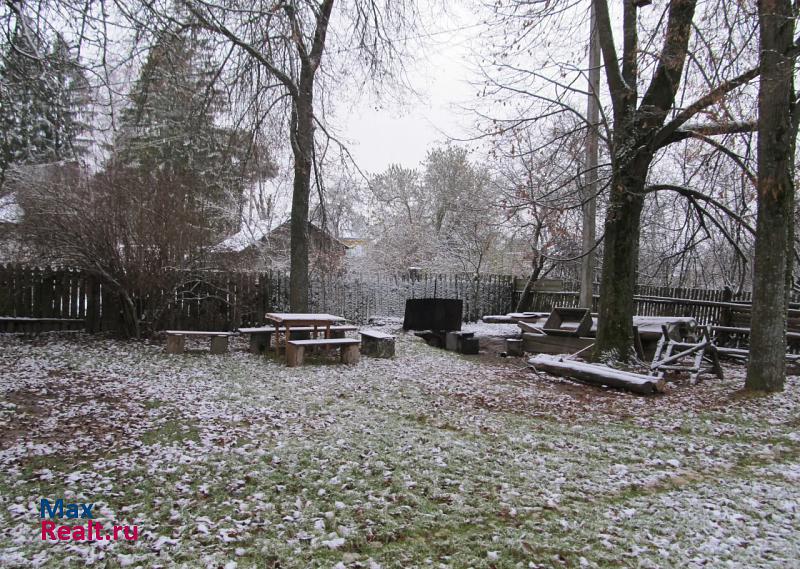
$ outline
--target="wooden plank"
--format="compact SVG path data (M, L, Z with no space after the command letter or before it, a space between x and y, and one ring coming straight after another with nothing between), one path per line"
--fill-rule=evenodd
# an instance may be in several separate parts
M358 332L363 336L367 336L371 338L378 339L395 339L395 336L378 330L365 329Z
M209 337L222 336L231 336L235 334L231 332L219 331L194 331L172 330L165 331L167 336L177 335L186 336L196 336L201 337L205 336Z
M323 339L296 340L291 340L286 343L298 346L331 346L354 345L360 344L360 340L349 338L333 338L327 339L321 338Z
M565 336L552 336L524 333L522 338L524 351L531 353L562 354L571 354L588 347L593 344L595 340L591 338L581 338Z

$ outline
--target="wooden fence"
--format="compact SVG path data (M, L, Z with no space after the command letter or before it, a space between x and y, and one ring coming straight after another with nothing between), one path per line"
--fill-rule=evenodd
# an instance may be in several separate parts
M415 298L458 298L464 301L464 320L474 320L486 314L505 314L515 308L514 278L502 275L483 275L478 279L462 274L392 274L380 273L311 279L310 310L340 315L356 323L364 323L372 316L403 316L405 300ZM229 330L241 326L263 324L266 311L289 311L289 278L280 272L252 273L208 272L187 277L175 290L139 294L136 300L147 329ZM84 319L87 331L121 331L121 305L118 297L97 278L77 270L34 268L17 265L0 265L0 317ZM643 286L636 286L635 310L638 315L665 316L690 316L705 324L725 322L731 304L750 305L751 293L733 293L729 290ZM530 310L547 312L556 306L578 306L579 292L535 291ZM596 312L599 297L595 294L592 308ZM796 293L791 300L799 302Z
M483 275L478 280L463 274L412 274L351 274L341 277L312 278L310 294L311 311L335 313L357 323L364 323L372 316L402 316L408 298L458 298L464 300L464 320L474 320L486 314L505 313L513 309L513 277L501 275ZM266 311L289 311L289 280L287 275L277 272L255 273L206 272L188 275L175 290L161 290L135 295L138 310L148 329L226 330L241 326L263 324ZM0 266L0 316L39 318L59 318L84 319L88 331L116 331L121 329L121 305L118 297L97 278L77 270L32 268L18 265Z
M711 289L663 287L644 285L637 285L635 292L635 314L647 316L689 316L704 324L715 324L727 321L726 311L733 305L749 306L752 301L751 291L735 293L728 289ZM579 292L575 291L549 292L534 292L530 310L548 312L557 306L577 307L579 303ZM598 311L599 294L594 294L592 312ZM791 299L794 306L800 299L795 292Z

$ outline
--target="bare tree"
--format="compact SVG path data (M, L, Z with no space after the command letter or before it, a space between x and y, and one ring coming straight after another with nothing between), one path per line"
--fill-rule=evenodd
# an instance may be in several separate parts
M138 337L145 333L145 323L156 328L181 283L191 279L192 272L204 266L203 250L212 231L196 210L187 209L180 195L154 191L139 182L134 174L123 168L112 168L94 176L75 164L57 164L21 169L11 173L24 211L21 233L35 249L38 261L80 268L98 277L111 293L105 300L119 300L125 335Z
M193 0L182 0L179 4L187 16L180 21L187 26L199 25L226 43L236 70L235 77L256 98L269 97L268 109L285 108L294 167L291 219L291 251L290 302L292 310L305 311L308 307L309 273L309 246L308 223L312 181L320 183L316 152L317 130L329 137L321 102L327 82L335 83L358 70L365 71L367 80L381 80L389 76L398 60L403 41L390 37L411 25L415 11L410 3L373 0L354 0L339 2L332 0L239 1L209 2Z
M722 234L734 249L738 244L724 223L718 223L720 214L746 222L740 210L681 181L696 179L692 174L676 179L679 169L667 169L662 162L672 145L699 141L747 172L750 164L740 155L731 136L752 131L756 127L753 80L761 73L752 36L758 32L753 2L735 2L682 0L660 3L624 0L612 16L608 0L591 0L596 13L607 88L603 96L601 138L608 149L611 165L611 180L605 219L600 315L595 357L628 359L632 352L633 297L639 266L642 219L647 196L660 192L674 192L686 201L686 208L678 207L676 216L695 213L700 234ZM582 90L587 70L579 64L581 56L559 41L552 31L566 32L586 23L590 2L558 3L509 0L491 4L503 24L502 33L515 39L484 64L491 95L509 105L505 118L489 117L495 130L529 126L562 115L574 116L585 128L589 122L579 109L587 93ZM535 55L544 41L556 43L539 69L527 67L516 54Z

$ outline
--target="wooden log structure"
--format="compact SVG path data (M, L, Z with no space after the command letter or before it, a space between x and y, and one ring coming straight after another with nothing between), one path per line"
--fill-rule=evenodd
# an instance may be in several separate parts
M540 354L530 359L529 364L533 369L554 375L577 380L595 385L606 386L627 390L639 394L647 395L666 391L664 379L631 373L593 364L571 360L562 357Z
M491 324L515 324L516 320L507 315L487 315L480 318L484 323Z

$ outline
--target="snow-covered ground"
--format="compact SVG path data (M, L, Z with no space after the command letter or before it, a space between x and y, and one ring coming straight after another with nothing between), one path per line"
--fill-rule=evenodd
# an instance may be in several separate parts
M694 387L679 386L666 396L647 398L579 385L529 372L519 360L472 359L426 346L420 339L400 334L395 360L363 359L357 366L311 365L295 369L243 352L166 356L162 346L75 336L26 340L0 336L0 567L52 566L227 567L796 567L800 558L800 380L790 376L786 392L763 398L737 393L743 382L742 369L726 368L726 381L710 379ZM99 522L138 525L139 541L42 542L38 501L60 497L77 502L94 502Z

